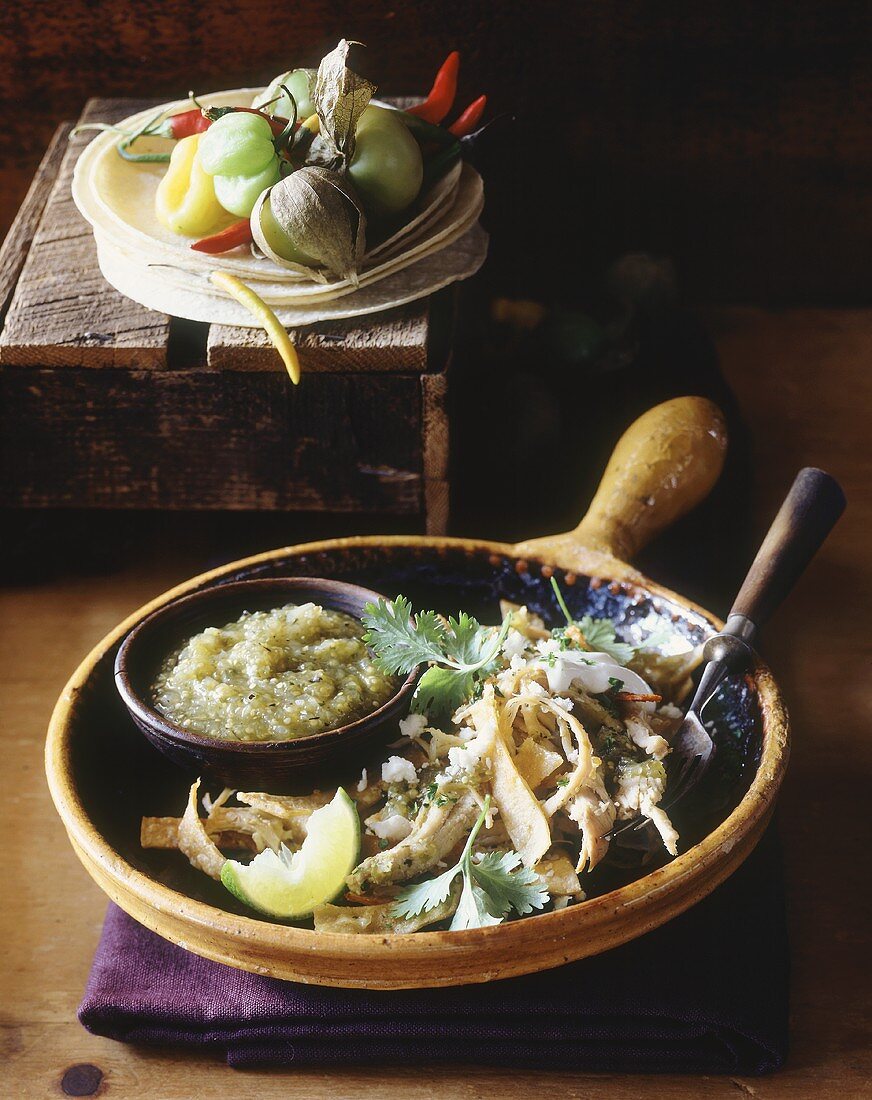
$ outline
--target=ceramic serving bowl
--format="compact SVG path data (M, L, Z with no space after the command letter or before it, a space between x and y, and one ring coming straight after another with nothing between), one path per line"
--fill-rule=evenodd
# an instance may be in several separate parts
M137 622L180 597L245 579L310 576L357 582L447 613L464 608L487 622L498 622L500 597L526 604L555 624L558 613L548 578L557 576L572 613L612 617L623 635L639 641L664 620L681 644L699 644L722 624L715 616L639 574L628 562L644 542L703 498L720 473L726 440L719 411L701 398L681 398L656 407L629 428L618 445L587 516L573 532L516 545L460 539L404 536L338 539L275 550L203 574L157 598L101 641L76 671L57 704L48 733L46 763L51 792L75 850L90 875L112 899L145 926L191 951L230 965L284 979L339 986L386 989L457 985L535 972L600 952L645 933L687 909L721 883L749 855L770 818L788 757L788 723L777 686L765 665L726 681L710 724L724 771L713 776L702 804L677 821L682 840L678 858L644 866L611 856L584 880L589 900L564 909L475 930L422 932L411 935L349 935L274 923L246 911L220 885L190 867L177 852L143 850L138 842L141 815L181 814L187 791L179 770L141 736L114 688L113 665L120 642ZM348 781L338 759L333 783Z
M396 737L397 721L407 715L418 675L410 674L385 704L359 720L315 734L284 741L254 742L224 741L188 730L169 720L152 705L152 686L162 662L188 639L209 626L219 626L237 619L244 611L270 610L288 603L315 603L360 619L366 605L379 599L381 594L355 584L322 578L274 577L216 585L165 604L144 617L125 637L115 659L115 683L133 722L157 749L195 775L241 789L267 789L275 793L308 783L310 789L338 759L353 765L365 752Z

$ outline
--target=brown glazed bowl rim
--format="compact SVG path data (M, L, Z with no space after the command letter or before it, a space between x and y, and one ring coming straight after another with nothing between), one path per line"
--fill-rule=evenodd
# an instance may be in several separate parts
M133 685L137 678L135 662L142 659L155 635L176 620L223 603L243 605L246 593L256 596L259 604L269 592L284 593L288 602L291 595L306 592L311 600L358 618L347 606L335 607L337 597L342 596L358 605L362 612L364 604L388 598L364 586L318 577L254 578L214 585L170 601L139 620L125 636L117 652L114 668L115 686L138 729L142 723L154 736L178 745L198 748L225 762L238 758L265 758L281 754L292 755L315 748L319 754L339 749L345 741L355 739L369 728L382 722L405 703L410 703L418 677L418 668L408 675L393 694L378 708L353 722L299 737L270 741L227 741L196 732L173 722L143 698L143 693ZM180 631L179 640L183 640L184 631Z

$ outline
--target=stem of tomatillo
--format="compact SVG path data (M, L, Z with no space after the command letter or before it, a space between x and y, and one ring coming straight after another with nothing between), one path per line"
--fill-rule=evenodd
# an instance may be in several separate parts
M295 98L288 88L283 84L279 84L282 90L290 101L293 108L293 113L282 131L274 140L274 144L277 154L280 156L288 149L292 141L297 126L298 112L298 106Z

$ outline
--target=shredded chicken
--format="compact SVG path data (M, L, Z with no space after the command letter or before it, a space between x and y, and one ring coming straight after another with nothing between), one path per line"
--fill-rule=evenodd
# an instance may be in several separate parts
M471 792L466 791L457 802L441 805L431 802L419 812L410 834L393 847L368 857L352 872L347 881L348 888L352 893L365 894L371 887L387 882L405 882L433 868L460 840L465 838L478 816L479 807Z
M670 751L670 744L661 736L654 733L644 713L629 713L625 719L626 730L633 742L650 755L661 761Z

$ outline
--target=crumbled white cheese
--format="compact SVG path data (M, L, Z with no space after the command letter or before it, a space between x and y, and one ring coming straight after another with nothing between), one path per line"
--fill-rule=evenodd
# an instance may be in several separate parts
M392 756L382 766L382 780L387 783L392 783L404 781L413 785L417 779L417 771L411 762L400 756Z
M522 656L515 655L510 658L509 667L512 672L519 672L527 666L527 662Z
M361 793L365 791L368 786L368 781L367 770L365 767L362 771L360 780L357 785L357 791Z
M557 654L561 652L561 650L559 642L550 638L549 639L539 640L536 644L537 650L543 655Z
M504 655L510 659L519 658L527 646L528 640L517 630L511 628L502 646L502 651Z
M398 814L394 814L383 820L371 818L366 821L371 832L380 839L395 842L399 842L409 835L412 829L412 823L406 818Z
M554 696L552 701L558 706L567 711L572 711L573 707L573 702L570 698L558 696Z
M470 743L468 747L454 747L450 748L448 754L449 764L462 770L472 771L480 761L481 755L474 744Z
M402 735L411 739L417 738L423 733L427 726L427 716L420 714L414 713L399 721L399 728Z
M674 719L679 719L683 717L682 711L672 703L666 703L659 707L657 711L658 716Z

